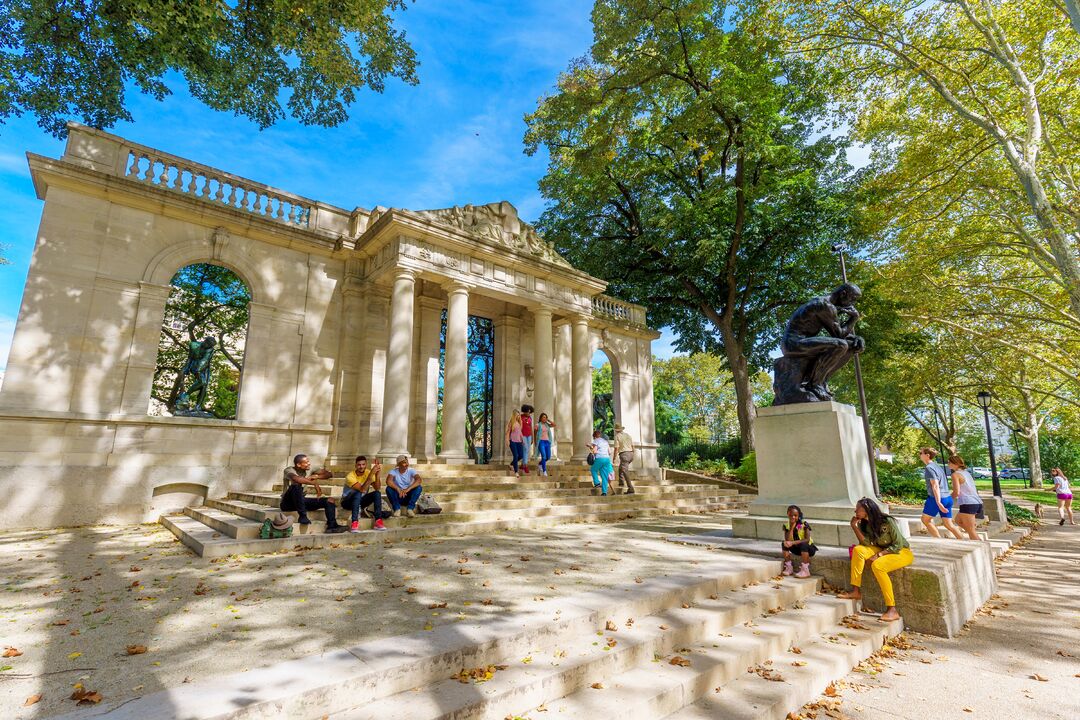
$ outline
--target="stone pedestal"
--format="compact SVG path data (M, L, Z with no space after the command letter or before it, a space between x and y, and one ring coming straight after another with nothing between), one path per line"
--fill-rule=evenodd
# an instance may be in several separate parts
M874 497L866 444L861 422L853 406L832 402L816 402L759 408L755 428L759 497L749 506L749 516L733 518L733 530L736 537L782 540L787 506L797 504L812 527L812 536L817 544L848 546L856 541L849 525L855 503L863 497ZM899 523L903 532L907 530L906 523Z

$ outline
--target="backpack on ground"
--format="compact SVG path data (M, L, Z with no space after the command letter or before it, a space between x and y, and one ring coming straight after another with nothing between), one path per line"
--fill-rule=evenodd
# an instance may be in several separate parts
M434 515L442 512L442 508L431 496L426 493L422 493L418 499L416 505L417 513L423 515Z

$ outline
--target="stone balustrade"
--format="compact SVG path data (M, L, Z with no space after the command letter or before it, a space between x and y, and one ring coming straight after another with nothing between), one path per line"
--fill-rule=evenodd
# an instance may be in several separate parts
M203 165L150 148L126 142L120 148L116 172L120 176L159 188L183 194L243 211L290 226L305 229L317 227L318 202L295 195Z
M597 295L592 298L592 310L594 316L624 324L642 326L646 325L645 307L622 301L606 295Z

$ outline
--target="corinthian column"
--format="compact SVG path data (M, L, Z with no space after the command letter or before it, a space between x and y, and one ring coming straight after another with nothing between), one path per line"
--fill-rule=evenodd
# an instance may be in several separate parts
M577 315L572 321L572 372L573 394L573 435L574 439L573 458L583 460L588 452L587 445L591 442L593 426L593 399L590 338L588 319Z
M458 281L446 285L448 296L443 391L442 446L440 457L450 463L462 463L468 456L465 447L465 439L468 386L468 364L467 351L469 289Z
M541 307L534 310L534 353L535 375L535 409L537 419L540 413L547 413L552 420L556 416L554 405L554 383L553 360L552 331L552 312L550 308Z
M395 275L390 306L389 333L386 355L380 457L389 457L407 453L412 371L414 316L415 273L407 269L399 269Z

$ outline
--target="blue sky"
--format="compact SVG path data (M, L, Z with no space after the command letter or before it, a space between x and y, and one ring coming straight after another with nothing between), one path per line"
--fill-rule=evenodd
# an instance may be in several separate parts
M308 127L286 120L262 132L248 120L209 110L189 97L180 78L169 83L174 95L161 102L132 93L128 100L134 120L108 130L130 139L287 190L347 208L381 205L422 209L509 199L527 220L535 220L544 206L536 185L546 168L546 157L523 154L524 115L534 109L539 98L550 92L558 75L572 59L586 53L591 42L590 1L506 2L467 0L450 3L421 0L398 15L397 24L406 31L420 61L418 87L390 81L384 94L362 93L347 124L331 129ZM0 267L0 368L4 368L43 203L35 198L24 155L27 151L55 157L63 153L63 144L40 131L31 117L0 125L0 192L7 215L0 237L9 265ZM672 337L666 335L654 345L659 356L669 356Z

